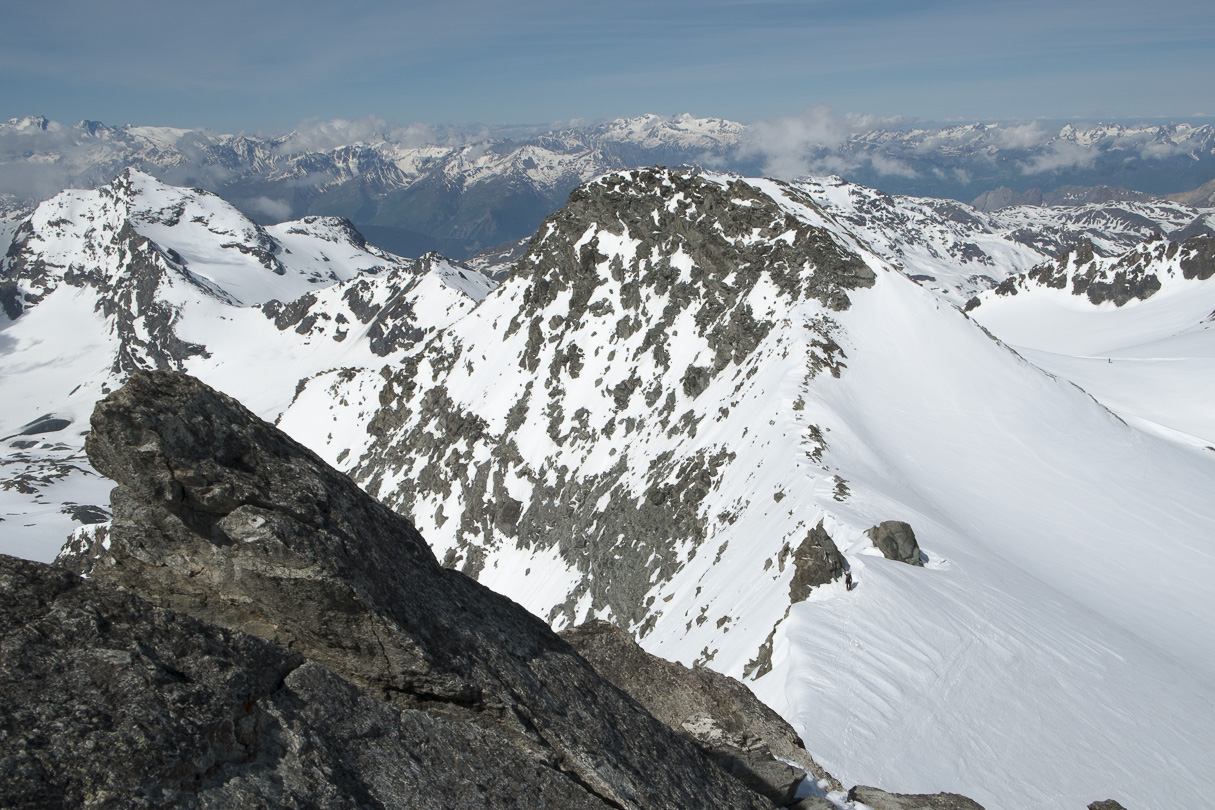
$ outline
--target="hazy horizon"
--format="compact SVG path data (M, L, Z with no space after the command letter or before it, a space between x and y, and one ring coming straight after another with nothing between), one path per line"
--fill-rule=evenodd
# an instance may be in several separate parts
M838 112L820 105L812 105L800 110L768 118L745 121L707 112L688 111L664 112L641 110L629 114L591 119L579 118L550 121L449 121L391 120L372 112L355 118L307 118L286 126L266 128L222 128L203 123L189 125L153 120L128 120L82 117L57 117L35 110L16 113L1 119L9 123L23 119L43 117L49 122L71 128L87 122L98 123L114 128L126 126L190 130L212 134L272 138L323 129L350 128L380 135L390 135L426 127L438 142L456 137L467 140L486 138L502 139L523 138L554 131L596 127L616 121L653 115L669 121L685 114L700 120L721 119L749 127L816 114L826 114L837 120L852 122L851 131L858 132L884 130L897 131L946 129L963 126L980 125L1003 127L1037 125L1054 129L1069 125L1087 127L1104 125L1132 127L1139 126L1215 125L1215 115L1105 117L1005 117L929 119L899 116L884 117L856 111Z
M74 0L8 5L0 40L0 120L38 114L62 122L89 120L240 132L283 132L303 122L376 116L400 122L488 122L495 127L686 112L752 124L818 106L880 118L929 122L1067 120L1100 121L1209 119L1215 112L1215 88L1198 78L1215 74L1215 4L1178 0L1147 8L1129 0L997 0L980 4L943 0L849 2L845 0L617 0L613 3L572 4L541 0L503 4L482 0L454 0L443 5L375 0L336 5L312 1L190 5L128 0L99 4Z

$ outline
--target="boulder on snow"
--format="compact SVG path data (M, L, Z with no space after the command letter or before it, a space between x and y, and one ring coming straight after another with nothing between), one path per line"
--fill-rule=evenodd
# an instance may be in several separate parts
M813 588L832 582L846 574L848 570L847 562L824 527L823 520L816 527L808 532L804 540L793 553L792 560L795 572L790 584L790 599L792 603L804 601Z
M1088 805L1088 810L1127 810L1118 801L1110 799L1112 800L1095 801Z
M900 521L886 521L866 531L866 534L887 559L895 560L915 566L923 566L924 557L918 545L913 529L908 523Z

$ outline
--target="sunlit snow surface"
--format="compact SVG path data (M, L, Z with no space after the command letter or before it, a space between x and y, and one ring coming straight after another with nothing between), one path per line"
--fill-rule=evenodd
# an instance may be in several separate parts
M1036 286L1012 296L985 295L974 317L1042 368L1072 380L1123 417L1146 429L1202 446L1215 445L1215 302L1215 283L1184 278L1175 264L1166 264L1158 270L1163 288L1146 300L1132 300L1120 307L1109 301L1096 306L1068 291Z
M675 576L651 589L663 616L642 644L658 654L740 675L774 628L771 672L749 685L799 727L808 747L840 780L904 792L961 791L989 808L1077 807L1112 796L1129 808L1203 807L1215 792L1215 541L1215 459L1210 411L1212 284L1175 279L1152 299L1114 308L1046 289L1001 299L982 291L1046 256L1006 238L992 217L967 230L922 201L897 198L886 213L910 230L882 241L880 196L825 179L787 186L752 180L793 214L828 229L876 269L875 287L850 292L851 308L831 313L816 301L788 302L770 284L758 283L747 303L775 326L745 365L727 368L698 398L677 397L677 409L706 414L693 440L653 430L563 457L538 418L519 429L519 450L529 464L553 457L588 475L607 469L618 454L727 448L738 454L703 508L712 525L709 539ZM236 396L344 469L351 469L370 445L366 425L379 408L385 359L370 354L364 333L335 341L336 320L306 333L278 330L261 312L183 284L181 337L207 343L211 358L191 358L187 369ZM48 412L74 421L64 432L37 438L70 458L107 375L113 349L86 293L64 286L0 330L0 381L7 398L0 420L3 437ZM499 431L530 374L518 366L521 334L505 335L527 282L513 278L497 288L441 262L415 283L421 327L464 347L451 370L420 367L427 382L441 373L451 397ZM489 550L481 580L542 615L565 600L578 577L555 550L530 551L508 541ZM294 258L283 288L306 284L326 313L342 312L345 285L393 272L349 263L342 244L282 227L267 230ZM821 519L850 562L855 588L828 584L788 611L790 568L769 562ZM601 424L608 411L603 391L628 377L590 323L566 326L587 351L579 378L564 379L567 418L582 403ZM51 486L0 524L0 549L45 558L70 519L42 514L66 500ZM224 275L236 266L200 238L171 246L233 300L256 301L252 280ZM863 533L888 518L911 522L928 560L923 570L885 560ZM454 545L457 521L435 518L460 511L454 496L418 503L414 518L439 555ZM844 355L839 377L807 374L816 350L810 323L829 316ZM710 361L687 312L668 325L672 370ZM613 255L630 256L638 242L592 228L607 269ZM72 479L95 504L107 483L81 472ZM971 261L950 261L950 247L960 240L979 246ZM525 501L534 484L521 477L506 481L511 496ZM486 447L460 445L468 465L486 462ZM661 373L647 354L632 364L645 380ZM972 321L952 304L983 294ZM36 542L10 528L18 521L46 534ZM821 428L827 448L816 461L811 428ZM647 470L638 468L624 482L640 492ZM620 296L619 284L608 279L595 296ZM670 264L690 278L688 257L676 254ZM545 346L539 368L548 369L554 348ZM375 288L373 300L386 303L392 290ZM858 224L859 201L875 208ZM333 263L342 271L312 284ZM558 296L545 320L569 303ZM981 267L991 279L971 281Z
M824 389L824 404L845 419L857 445L835 447L836 459L856 484L847 511L896 514L916 526L922 545L939 567L920 572L873 556L853 556L856 589L845 597L809 602L793 608L785 677L790 710L828 766L843 778L915 793L957 788L988 807L1085 806L1096 798L1117 796L1144 807L1201 806L1213 778L1206 764L1215 745L1215 604L1209 584L1215 572L1214 454L1170 443L1123 424L1066 381L1048 377L975 331L962 317L887 276L870 295L858 296L840 319L878 351L857 351L838 385Z
M361 283L367 305L381 308L394 296L411 304L412 324L423 333L443 327L467 311L494 286L490 279L437 258L411 262L360 243L341 219L315 217L262 229L216 196L164 184L132 170L99 191L64 191L35 210L28 249L49 267L43 297L13 321L0 311L0 448L0 552L50 561L75 527L69 504L107 506L111 483L95 475L83 453L83 439L95 401L123 382L114 365L119 343L113 320L99 311L99 290L91 283L75 286L62 280L65 270L97 270L108 282L128 274L128 245L119 237L127 224L174 260L163 260L154 297L177 313L174 332L179 339L205 346L206 353L186 358L180 367L236 398L265 419L276 420L291 402L300 381L335 367L375 367L399 360L400 350L381 358L368 349L369 325L361 323L343 298L351 283ZM305 294L313 295L326 316L309 329L279 329L258 305L271 299L288 302ZM20 436L29 424L46 415L71 422L64 430ZM328 429L320 438L301 434L302 441L319 444L332 434Z
M516 437L528 464L559 457L588 475L609 467L615 450L658 454L724 446L739 454L703 511L734 510L734 521L713 521L709 540L675 577L650 591L663 613L642 644L656 653L687 662L709 658L713 666L738 677L776 621L772 672L750 685L797 724L811 750L846 783L874 783L903 792L959 791L992 808L1082 807L1099 798L1117 797L1129 807L1200 807L1215 783L1206 763L1215 748L1215 599L1209 586L1215 573L1215 453L1128 424L1067 379L1049 375L985 333L946 300L890 270L870 252L879 277L874 289L851 292L851 309L828 314L814 301L792 307L757 287L749 305L776 324L750 363L717 377L695 403L677 397L676 414L688 406L712 415L717 404L741 401L726 418L706 418L692 441L646 433L563 456L535 417ZM503 332L525 285L510 280L448 333L470 363L443 377L448 393L497 431L526 380L518 362L520 345ZM543 615L564 599L576 577L550 551L524 551L508 540L489 549L481 580ZM823 586L782 621L790 573L764 564L821 518L852 564L855 587ZM561 378L569 405L589 408L591 425L605 420L602 393L630 373L611 361L605 345L587 353L578 379ZM876 555L863 530L887 518L913 523L929 562L916 570ZM811 337L802 324L827 314L837 322L846 362L840 377L806 379ZM453 522L434 519L460 513L455 495L414 504L413 515L440 555L453 544ZM830 208L814 207L794 187L783 200L787 209L834 231L858 250L876 249L867 235L844 227ZM667 323L672 370L706 360L685 321ZM598 231L604 277L613 255L630 256L636 243ZM821 426L828 448L820 464L808 460L809 425ZM566 327L581 346L596 347L590 322ZM460 446L474 466L489 459L480 448ZM616 284L607 278L594 294L613 300ZM526 501L531 485L518 479L510 494ZM849 495L837 500L833 475L846 479ZM566 305L560 297L539 315L546 321ZM644 356L637 365L642 378L659 373ZM785 194L776 183L755 182L769 194ZM548 368L553 349L543 349L538 367ZM639 492L645 470L637 469L632 486Z

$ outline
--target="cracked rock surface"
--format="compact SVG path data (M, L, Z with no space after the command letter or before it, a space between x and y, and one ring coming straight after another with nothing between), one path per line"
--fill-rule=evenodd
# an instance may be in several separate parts
M949 793L927 794L897 794L866 786L854 786L848 793L848 802L861 804L874 810L983 810L982 806L970 799L960 795Z
M103 727L123 727L119 709L142 702L152 707L167 700L156 677L178 680L203 696L149 711L156 720L131 730L158 758L164 748L181 749L191 763L210 761L177 744L178 727L214 723L237 736L244 709L274 693L301 718L295 727L270 719L252 760L211 770L210 764L196 766L186 781L145 766L114 770L115 788L138 796L171 789L201 800L210 790L239 801L280 803L265 791L286 790L290 800L322 806L715 807L770 807L604 679L541 621L462 574L442 568L412 525L360 491L350 480L230 398L183 374L136 371L128 384L97 405L87 446L93 465L116 482L113 525L63 555L59 563L92 578L83 584L56 570L38 569L62 591L122 600L146 599L160 610L129 608L132 639L123 649L165 663L165 675L127 676L122 686L93 685L100 693L85 714ZM242 691L202 681L141 637L143 622L166 621L189 621L194 642L246 646L274 664L267 668L237 647L231 667L209 664L231 680L245 667L270 680ZM94 776L69 777L66 762L89 763L48 741L31 766L29 742L0 752L6 771L25 767L44 781L16 780L85 801L98 784ZM48 697L47 715L36 728L75 728L80 718ZM91 656L101 641L64 629L58 636L73 656ZM31 616L53 623L50 597L29 596ZM62 677L89 680L97 668L64 664ZM13 642L7 624L4 643L32 644L29 661L42 660L37 636ZM363 787L325 792L343 773ZM101 606L97 626L118 627ZM252 768L264 756L277 757L274 767Z
M841 785L815 762L794 729L739 681L703 667L688 668L647 653L627 633L605 621L595 620L567 629L560 634L605 677L643 705L653 715L689 739L723 767L780 807L791 805L801 783L810 772L815 780L825 780L832 789L839 790Z
M418 808L560 806L599 809L608 806L489 730L414 710L403 710L365 694L323 666L269 642L152 605L133 594L82 579L61 568L0 555L0 806L8 808L93 807L414 807Z

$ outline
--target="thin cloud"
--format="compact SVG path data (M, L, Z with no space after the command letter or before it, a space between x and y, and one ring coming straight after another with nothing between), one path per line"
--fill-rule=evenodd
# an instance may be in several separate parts
M283 200L274 199L264 196L260 196L243 202L243 207L250 211L275 222L281 222L291 218L293 211L291 204Z
M1026 161L1020 163L1020 168L1023 174L1038 174L1055 172L1066 169L1085 169L1093 167L1101 152L1097 145L1089 146L1065 140L1055 140L1041 153Z
M388 143L410 148L433 146L456 147L480 143L491 139L491 132L487 127L476 125L464 127L442 126L420 123L401 125L390 124L377 116L372 115L350 120L340 118L319 122L313 121L300 124L283 139L277 148L278 153L295 154L307 152L322 152L358 143L370 144Z
M360 143L380 143L386 140L385 134L388 129L386 122L375 116L367 116L359 119L349 120L339 118L300 127L289 134L279 145L279 151L290 154L306 152L327 151L338 147Z
M858 153L841 151L859 133L902 125L905 121L900 117L893 118L870 115L850 114L839 116L824 104L804 109L801 114L770 119L751 125L739 150L740 158L758 158L762 160L764 173L773 177L790 178L814 174L847 174L868 165L878 174L914 177L917 173L911 165L899 159L873 151Z
M879 154L872 154L867 156L869 162L874 170L881 175L892 176L898 176L910 178L917 177L918 173L909 163Z
M749 128L746 139L740 149L740 157L762 157L765 173L775 177L788 178L809 174L816 168L823 167L830 153L847 141L853 131L847 119L836 115L826 106L807 107L800 115L775 118L755 123Z
M1034 121L1026 124L1003 126L996 129L991 140L994 145L1002 149L1030 149L1040 146L1050 138L1051 134L1044 129L1039 122Z

